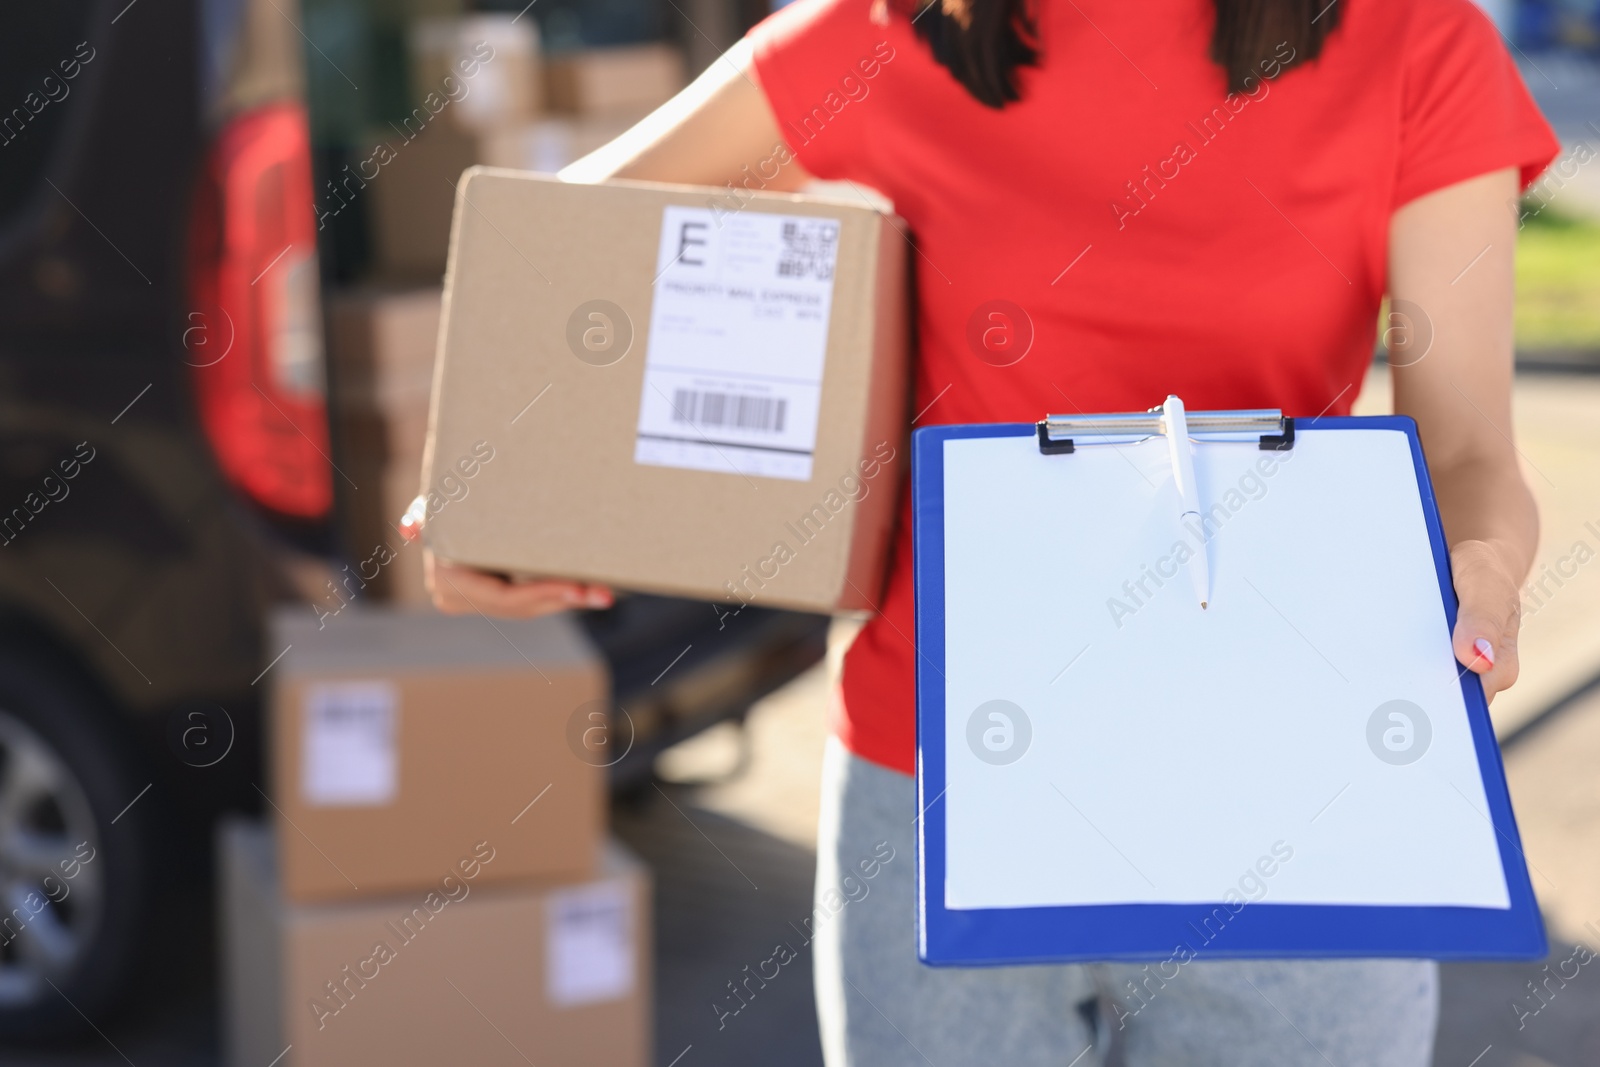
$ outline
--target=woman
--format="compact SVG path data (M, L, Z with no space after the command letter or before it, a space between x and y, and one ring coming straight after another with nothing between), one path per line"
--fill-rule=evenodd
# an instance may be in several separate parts
M1038 0L951 0L906 11L875 0L801 0L768 19L662 111L563 175L584 182L609 176L793 191L815 178L855 181L885 192L916 238L919 329L915 406L922 422L1035 421L1043 411L1135 411L1177 392L1193 409L1271 407L1300 416L1347 413L1361 385L1385 292L1399 312L1389 335L1396 409L1417 419L1440 504L1461 604L1453 650L1493 695L1517 676L1518 590L1536 548L1537 518L1510 436L1512 272L1516 198L1558 149L1491 26L1467 0ZM1428 961L1201 961L1159 984L1131 965L935 970L918 965L913 940L913 672L910 516L905 508L882 608L848 652L825 769L818 894L888 841L895 851L868 898L843 910L815 940L818 1006L829 1065L1092 1063L1113 1044L1126 1064L1428 1064L1437 1012L1437 969ZM436 563L435 595L442 609L518 615L610 602L606 589L559 581L516 582Z

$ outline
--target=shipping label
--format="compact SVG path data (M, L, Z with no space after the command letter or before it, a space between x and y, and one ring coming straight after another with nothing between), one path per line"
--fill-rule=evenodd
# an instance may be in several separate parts
M322 807L381 806L394 802L398 792L398 695L394 686L383 682L345 682L312 684L306 693L301 755L303 800L309 805Z
M548 930L547 987L549 1002L563 1008L620 999L631 993L635 982L633 896L630 884L620 879L553 891L547 901Z
M811 478L840 231L838 219L750 212L730 212L672 205L664 209L635 451L637 463L806 481Z

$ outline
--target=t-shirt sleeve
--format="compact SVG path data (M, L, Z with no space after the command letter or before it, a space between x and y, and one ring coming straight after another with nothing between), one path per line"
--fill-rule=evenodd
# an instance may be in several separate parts
M873 19L873 0L794 0L750 30L756 75L788 145L807 171L820 178L858 177L845 169L850 162L860 160L873 109L863 105L884 62L895 54L885 40L885 29Z
M1523 189L1530 185L1558 153L1560 144L1529 93L1495 27L1471 0L1427 0L1418 3L1412 24L1413 45L1404 50L1407 65L1402 99L1400 158L1394 203L1396 207L1440 188L1507 167L1518 167Z

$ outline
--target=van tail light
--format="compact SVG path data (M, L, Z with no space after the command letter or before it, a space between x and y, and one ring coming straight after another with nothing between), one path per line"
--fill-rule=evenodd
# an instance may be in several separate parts
M245 112L223 126L207 158L194 203L189 268L192 303L184 332L184 358L191 366L201 422L226 478L249 498L273 512L298 519L320 519L331 511L333 491L324 373L308 121L302 105L281 102Z

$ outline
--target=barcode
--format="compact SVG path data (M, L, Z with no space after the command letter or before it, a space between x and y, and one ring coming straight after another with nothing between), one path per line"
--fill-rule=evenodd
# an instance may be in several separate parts
M777 433L783 432L788 401L783 399L681 389L675 389L672 418L674 422Z
M835 265L838 224L829 220L801 221L788 220L783 223L781 233L783 244L776 271L780 277L797 278L812 277L820 281L832 280Z

